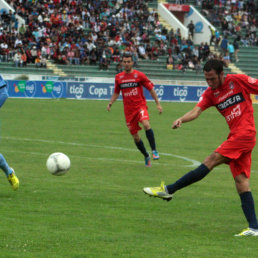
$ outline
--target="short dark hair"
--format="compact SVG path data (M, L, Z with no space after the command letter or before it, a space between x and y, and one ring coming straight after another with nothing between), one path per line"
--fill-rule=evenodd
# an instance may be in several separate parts
M210 72L211 70L215 70L217 74L221 74L219 73L223 72L223 62L221 60L215 59L209 59L211 60L207 61L203 68L203 71Z
M124 52L122 56L122 60L123 58L127 58L131 57L132 61L133 60L133 56L131 52Z

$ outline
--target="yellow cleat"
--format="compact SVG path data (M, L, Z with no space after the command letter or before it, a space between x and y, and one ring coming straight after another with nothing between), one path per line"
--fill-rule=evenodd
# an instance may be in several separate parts
M256 229L248 228L246 229L245 229L241 232L239 232L241 233L234 235L238 237L247 236L258 236L258 230Z
M19 180L14 171L13 169L13 172L10 174L9 174L7 178L13 189L13 190L17 190L19 187Z
M165 188L164 182L161 182L161 186L159 187L146 187L143 189L144 193L148 194L150 196L158 197L164 200L170 201L171 200L173 195L168 193Z

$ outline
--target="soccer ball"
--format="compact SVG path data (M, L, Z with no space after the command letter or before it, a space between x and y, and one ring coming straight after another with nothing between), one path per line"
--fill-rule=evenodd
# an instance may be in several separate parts
M46 164L46 166L49 171L52 175L59 176L63 175L69 170L71 163L69 157L63 153L59 152L55 152L57 153L52 153L48 158Z

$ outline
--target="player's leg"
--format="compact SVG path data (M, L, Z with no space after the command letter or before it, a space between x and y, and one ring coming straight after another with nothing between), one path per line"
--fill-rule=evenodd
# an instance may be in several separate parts
M12 186L14 190L17 190L19 186L19 181L16 175L15 174L14 170L11 168L9 166L6 160L2 154L0 152L0 167L4 172L7 177L8 180Z
M145 133L147 138L149 142L149 144L152 150L152 155L154 160L158 160L159 158L159 154L156 148L155 137L154 138L154 133L152 129L148 120L145 120L141 121L141 122L144 127Z
M7 177L9 176L7 175L10 175L13 171L9 166L6 160L2 154L0 152L0 167L4 172Z
M145 162L145 166L150 167L151 167L150 157L148 152L147 152L143 142L140 137L138 133L139 130L141 130L141 128L138 123L138 113L137 110L135 114L131 114L127 116L126 115L126 120L127 126L132 136L137 147L144 156Z
M229 161L229 159L216 152L213 152L212 154L208 156L200 166L186 174L174 183L166 186L168 193L172 194L178 190L198 181L202 179L216 166Z
M139 122L142 123L143 126L146 134L146 136L149 142L150 146L152 150L152 155L154 160L158 160L159 158L159 154L156 148L155 137L154 138L154 133L150 125L149 119L149 115L148 112L147 107L142 107L140 110L138 118Z
M151 167L151 163L149 154L146 149L143 142L140 137L138 133L138 132L134 134L132 134L132 136L136 145L139 150L144 156L145 162L145 166L150 167Z
M229 161L229 159L216 152L213 152L212 154L208 156L200 166L193 170L189 172L172 184L164 186L162 191L162 189L157 190L157 187L153 192L153 188L151 187L144 188L144 192L150 195L164 199L163 194L164 196L164 192L170 195L171 199L172 198L172 194L181 189L196 182L201 180L202 179L216 166Z
M240 157L240 159L232 161L230 164L231 171L234 178L237 191L240 197L241 205L244 214L249 225L249 227L238 234L235 236L245 236L249 235L254 236L258 236L258 224L256 215L255 210L255 206L254 201L250 187L250 183L249 176L250 178L251 160L251 152L250 152L246 154L245 154Z

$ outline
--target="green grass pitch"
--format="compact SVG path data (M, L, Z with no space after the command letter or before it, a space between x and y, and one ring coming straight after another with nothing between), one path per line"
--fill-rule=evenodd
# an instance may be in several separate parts
M9 99L0 112L1 122L1 150L10 165L14 167L20 180L20 189L16 192L12 191L3 173L0 179L0 201L1 207L0 232L0 257L112 257L257 257L257 238L237 238L233 236L247 226L228 166L223 165L215 169L203 180L176 193L173 200L168 202L155 198L150 198L142 192L142 188L148 186L159 186L161 179L170 184L190 170L193 163L184 158L201 162L209 154L227 137L228 129L223 117L213 108L206 111L197 120L183 125L179 130L172 130L171 125L174 120L196 105L192 103L163 103L164 113L159 115L154 102L149 102L150 120L161 156L159 161L152 161L153 167L145 168L142 155L137 151L124 122L122 102L118 101L112 107L111 112L106 111L107 101ZM45 163L49 154L56 151L65 153L71 158L72 168L66 175L59 177L52 176L46 169ZM253 154L251 185L257 208L258 204L258 164L256 147ZM144 132L140 133L146 146L150 151ZM258 106L254 106L256 118L258 113Z

